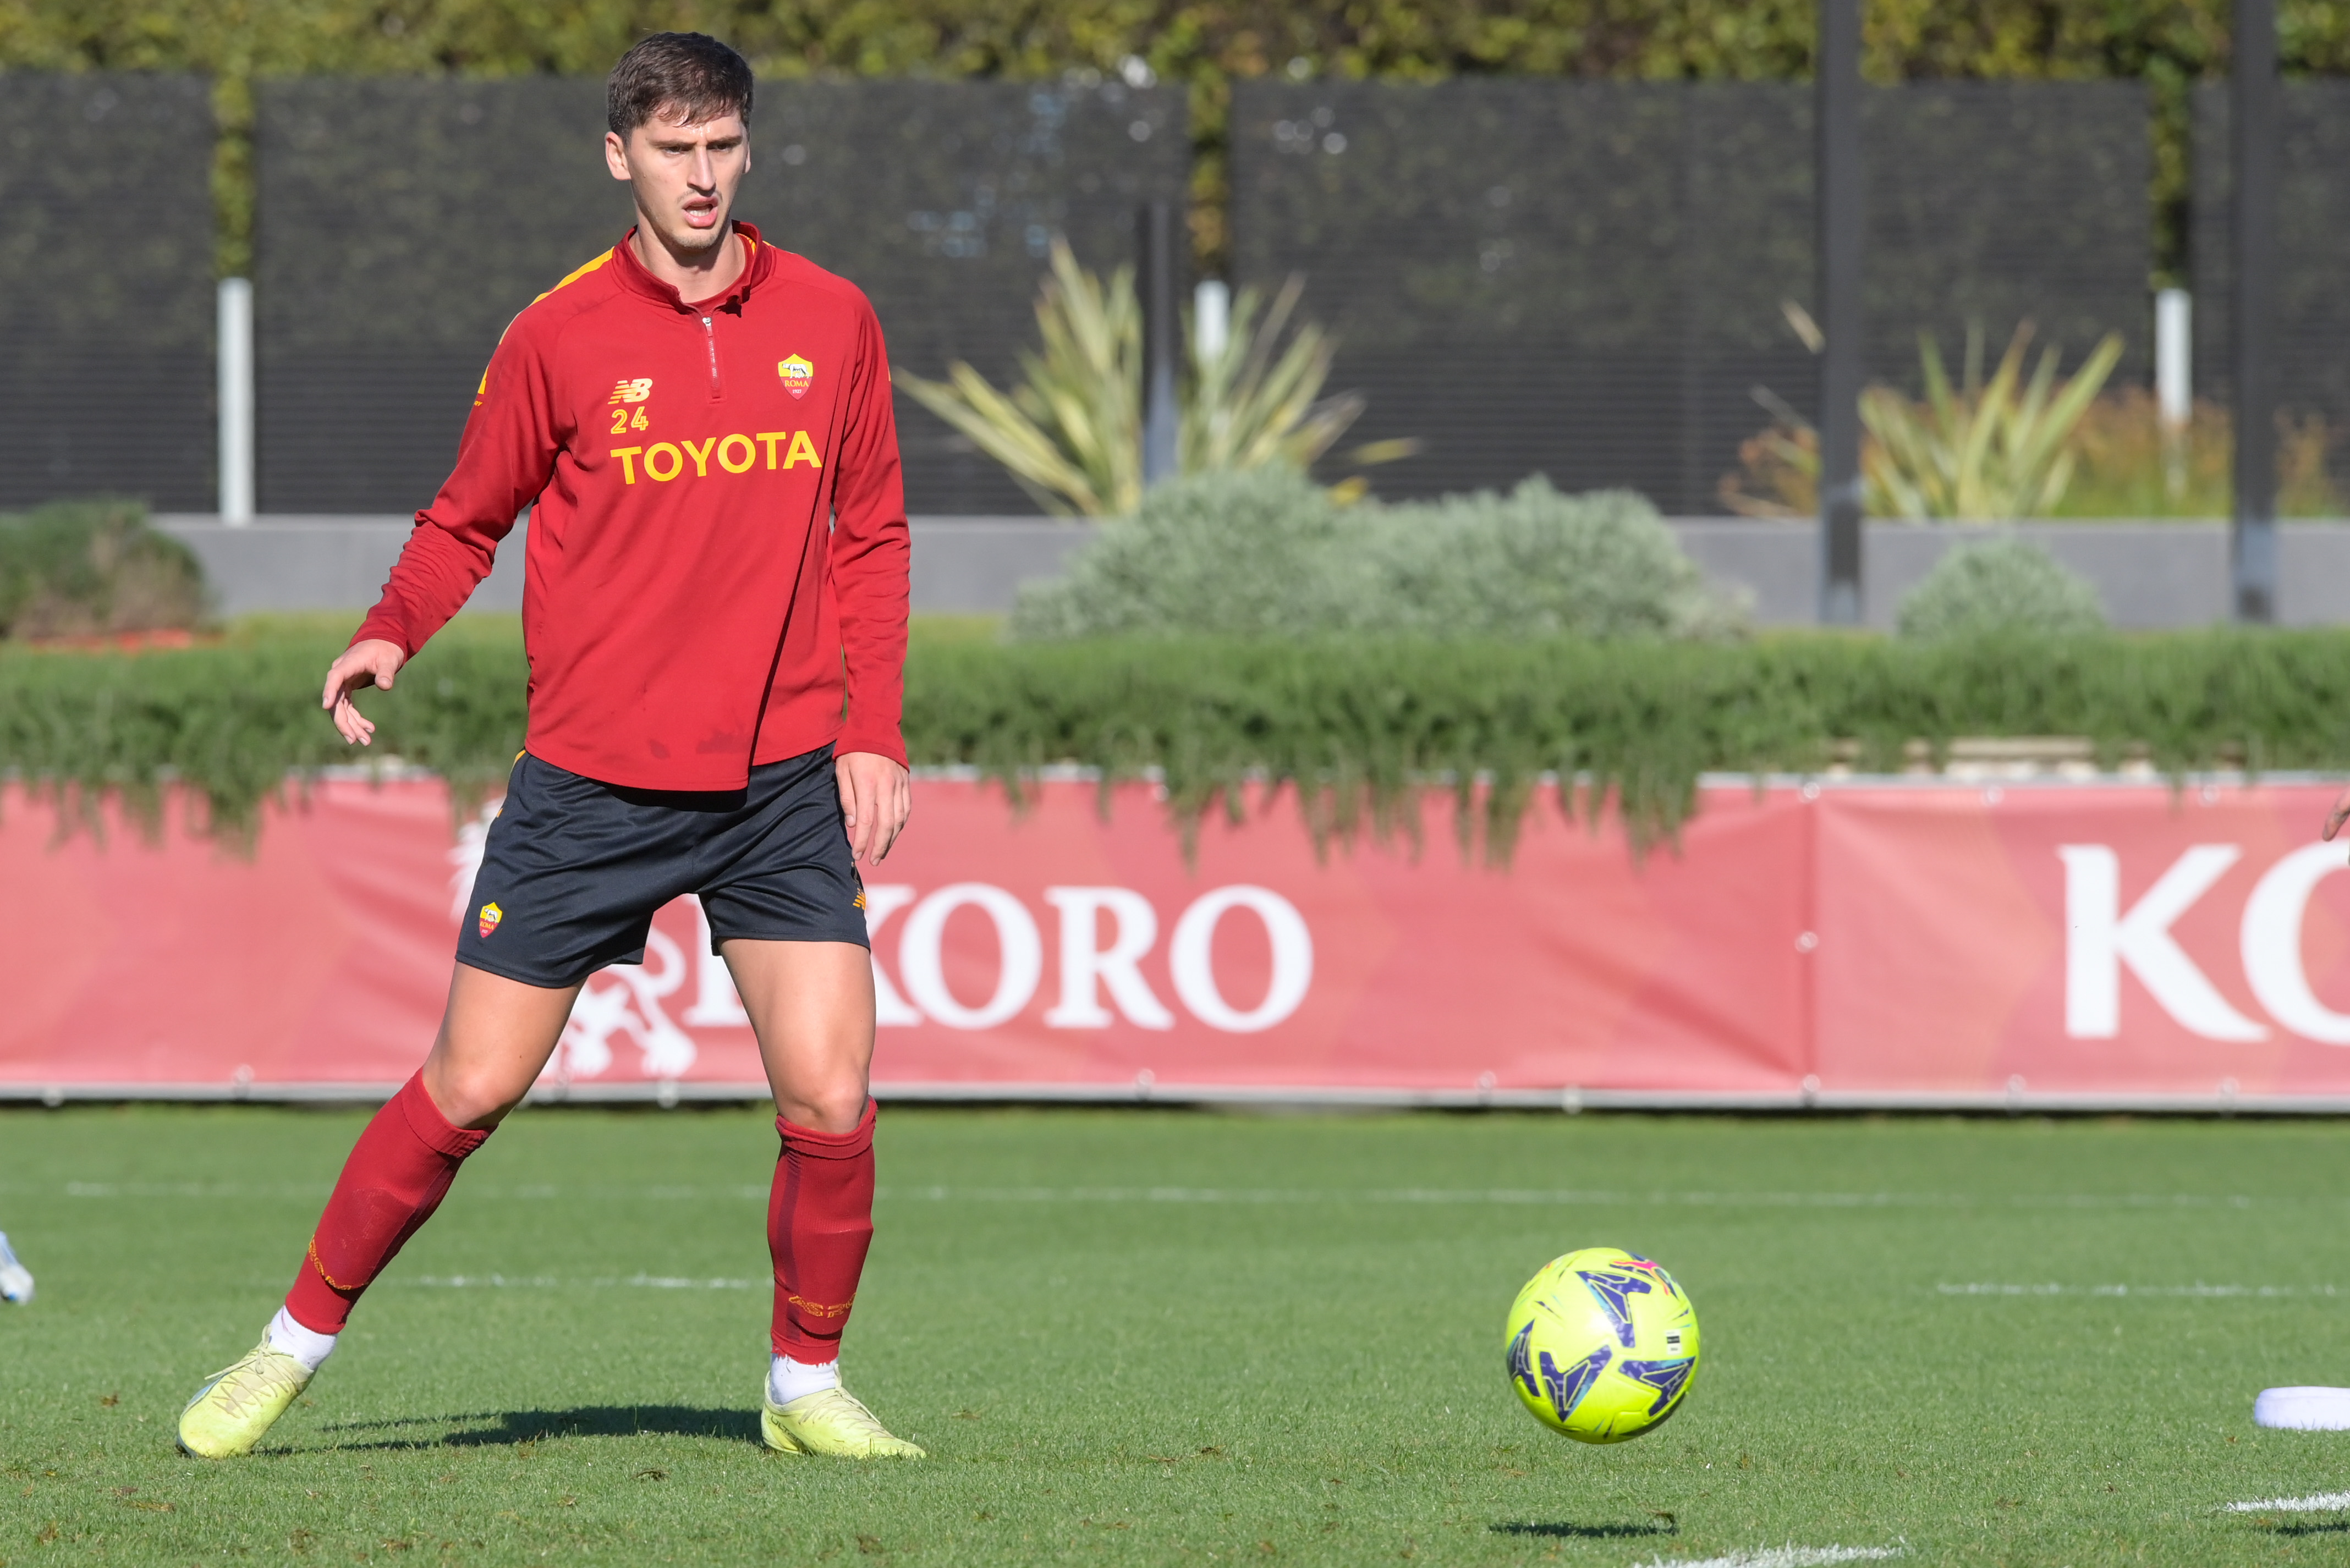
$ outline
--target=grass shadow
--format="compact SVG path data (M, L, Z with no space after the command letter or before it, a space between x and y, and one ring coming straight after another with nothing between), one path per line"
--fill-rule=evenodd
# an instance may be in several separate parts
M488 1412L332 1423L321 1428L329 1438L328 1446L338 1451L390 1450L507 1446L556 1438L654 1435L711 1438L755 1443L760 1441L760 1418L757 1410L664 1405L579 1407L568 1409ZM376 1434L359 1441L336 1441L333 1434ZM434 1428L438 1435L400 1437L401 1429Z
M1678 1532L1677 1523L1658 1520L1634 1523L1580 1524L1563 1521L1543 1522L1503 1522L1489 1525L1489 1532L1519 1536L1556 1539L1614 1539L1674 1535Z
M2299 1536L2350 1533L2350 1521L2337 1521L2324 1523L2283 1523L2265 1527L2265 1532L2282 1536Z

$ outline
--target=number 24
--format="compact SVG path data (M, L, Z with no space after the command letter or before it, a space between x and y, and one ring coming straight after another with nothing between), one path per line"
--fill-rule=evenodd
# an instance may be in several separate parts
M649 428L645 409L640 408L635 409L632 420L630 414L631 410L626 408L616 408L610 410L612 421L609 433L619 435L630 429L641 431Z

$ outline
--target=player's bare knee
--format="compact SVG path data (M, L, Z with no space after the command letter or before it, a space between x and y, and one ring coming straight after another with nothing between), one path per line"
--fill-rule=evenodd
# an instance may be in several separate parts
M816 1131L840 1134L854 1130L864 1116L868 1098L865 1085L860 1081L799 1091L779 1097L778 1109L787 1121Z
M494 1070L464 1067L444 1063L427 1072L425 1086L436 1107L452 1126L477 1130L494 1127L527 1094L527 1085L517 1090Z

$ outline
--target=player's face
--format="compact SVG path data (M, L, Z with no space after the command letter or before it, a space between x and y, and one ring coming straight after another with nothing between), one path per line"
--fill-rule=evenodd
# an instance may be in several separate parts
M614 178L631 182L640 217L673 254L690 254L709 249L728 234L728 218L739 182L750 165L746 127L741 116L731 114L691 125L658 114L623 137L607 132L608 164Z

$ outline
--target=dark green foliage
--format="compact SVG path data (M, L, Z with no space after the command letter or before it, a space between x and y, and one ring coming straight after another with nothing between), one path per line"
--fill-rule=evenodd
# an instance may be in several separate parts
M1237 799L1252 775L1303 786L1316 831L1409 824L1400 810L1418 784L1447 774L1458 783L1464 840L1482 828L1489 855L1504 857L1539 774L1583 774L1618 800L1637 839L1669 835L1691 806L1700 772L1817 769L1835 739L1858 740L1864 767L1898 771L1906 741L1977 735L2075 734L2093 737L2108 764L2142 743L2158 765L2176 770L2237 763L2273 769L2350 766L2350 633L2211 631L2165 635L1912 642L1817 634L1766 638L1750 645L1573 640L1439 643L1371 638L1274 643L1215 639L1126 639L999 647L966 643L926 649L910 668L907 733L918 763L972 763L998 776L1063 760L1097 765L1115 777L1160 768L1180 818ZM1482 801L1469 781L1491 779Z
M1422 637L1692 636L1727 629L1736 618L1711 591L1647 500L1626 491L1565 496L1538 476L1506 496L1487 491L1420 504L1339 505L1304 475L1280 467L1191 476L1149 492L1136 517L1110 520L1065 577L1024 592L1013 628L1023 640L1136 633L1295 636L1347 632Z
M22 514L0 516L0 636L47 638L194 628L207 608L202 565L183 543L149 528L143 506L135 502L90 500L51 503Z
M2004 634L2073 635L2101 630L2106 623L2095 587L2084 577L2062 565L2042 546L2025 540L2008 538L1953 549L1901 600L1897 619L1902 636L1920 638L1987 637Z
M1862 767L1898 770L1906 741L1978 735L2086 734L2110 764L2141 743L2162 767L2350 768L2350 631L2213 632L1916 642L1819 634L1774 636L1743 645L1556 639L1507 643L1367 638L1279 640L1142 638L1007 646L962 636L917 635L908 670L907 737L915 764L972 764L1014 784L1024 770L1066 761L1099 766L1112 779L1160 769L1180 822L1216 806L1238 810L1240 786L1254 777L1305 786L1309 822L1321 833L1402 825L1414 790L1430 781L1490 779L1489 793L1462 785L1461 829L1503 857L1540 774L1582 774L1618 799L1637 836L1668 836L1690 810L1700 772L1818 768L1837 739L1859 741ZM525 669L511 621L473 630L463 620L423 652L391 691L360 699L380 727L372 753L345 748L317 707L322 672L343 639L328 632L246 638L218 647L123 656L0 650L0 764L32 780L84 790L121 789L151 802L158 783L175 778L202 792L218 826L237 830L291 771L393 756L444 773L468 798L503 779L524 736Z
M151 820L162 783L177 781L203 797L211 827L236 839L250 832L261 800L285 788L289 773L393 758L443 773L466 800L504 777L524 737L526 675L518 637L474 633L460 625L431 645L387 692L368 693L360 700L380 731L367 753L345 745L319 706L324 672L348 639L327 629L238 636L221 645L113 655L0 648L0 767L88 801L97 792L120 791L134 810Z

